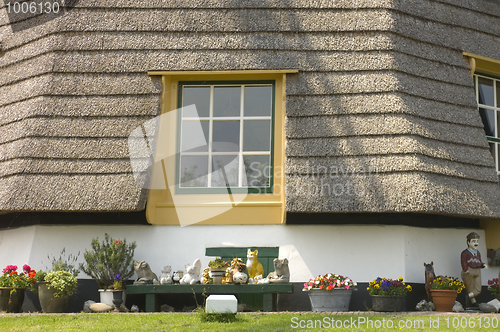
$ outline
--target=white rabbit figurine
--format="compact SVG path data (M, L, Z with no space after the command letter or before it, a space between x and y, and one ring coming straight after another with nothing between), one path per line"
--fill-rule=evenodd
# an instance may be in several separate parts
M180 284L194 284L199 283L200 279L199 275L200 273L201 267L201 263L200 259L196 259L193 264L193 265L186 264L185 266L186 270L186 274L184 275L180 281Z

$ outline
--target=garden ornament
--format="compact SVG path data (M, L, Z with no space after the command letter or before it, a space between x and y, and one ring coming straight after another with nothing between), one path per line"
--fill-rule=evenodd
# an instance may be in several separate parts
M479 244L479 234L472 232L467 235L467 244L468 248L462 251L461 256L461 263L462 269L461 276L467 292L466 297L466 301L470 301L470 305L477 306L476 298L481 292L481 269L485 267L485 264L481 261L481 257L480 253L477 249Z
M248 271L249 278L253 280L257 275L264 275L264 270L262 264L258 262L258 250L252 251L248 248L247 256L246 267Z
M164 266L161 271L162 271L162 273L160 277L160 284L172 284L173 282L171 271L172 270L171 266Z
M186 264L185 266L186 270L186 273L179 281L180 284L188 284L192 285L198 283L200 279L199 275L201 270L201 263L200 259L196 259L193 264L193 265Z
M142 261L140 262L134 261L134 268L138 278L133 284L135 285L148 284L159 284L158 278L155 273L153 273L149 265L146 261Z
M268 278L271 283L288 283L290 279L290 274L288 265L288 261L286 258L282 259L275 258L273 262L274 264L275 271L270 273L267 278Z

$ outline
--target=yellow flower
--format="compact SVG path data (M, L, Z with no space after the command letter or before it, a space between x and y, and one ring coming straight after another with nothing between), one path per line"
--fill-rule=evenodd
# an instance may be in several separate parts
M398 281L402 282L404 280L403 277L399 277Z
M375 288L379 288L379 284L375 284L374 286Z

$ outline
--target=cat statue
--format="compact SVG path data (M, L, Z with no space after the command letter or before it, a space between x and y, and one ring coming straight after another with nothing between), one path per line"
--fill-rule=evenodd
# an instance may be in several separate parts
M174 285L175 284L179 284L181 279L183 278L183 271L181 270L177 270L179 271L174 271L172 277Z
M188 284L192 285L198 283L200 279L199 275L201 270L201 263L200 259L196 259L193 264L193 265L186 264L185 266L186 270L186 273L179 281L180 284Z
M173 281L171 271L172 270L171 266L164 266L161 271L162 271L162 273L160 277L160 284L173 284Z
M274 264L275 271L270 273L267 278L268 278L271 283L288 283L290 279L290 274L288 265L288 261L286 258L282 259L275 258L273 262Z
M258 262L258 250L252 251L248 248L247 256L246 267L248 271L249 278L253 280L257 275L264 275L264 270L262 264Z
M134 261L134 268L138 278L133 284L135 285L148 284L159 284L158 278L156 274L152 271L149 265L146 261L142 261L140 262Z

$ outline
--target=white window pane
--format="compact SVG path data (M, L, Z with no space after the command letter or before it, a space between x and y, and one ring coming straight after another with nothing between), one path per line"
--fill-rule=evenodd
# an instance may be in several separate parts
M213 156L212 171L212 187L238 187L239 167L238 155L231 155L229 156Z
M214 100L213 113L214 117L229 117L240 116L240 111L241 89L240 85L235 87L214 87Z
M209 130L209 121L202 121L195 120L191 121L182 121L181 136L181 152L208 152Z
M207 187L208 181L208 156L181 156L180 175L180 187Z
M272 86L246 86L245 89L244 112L244 116L271 116L272 108Z
M240 133L240 121L213 121L213 138L212 151L217 152L235 152L239 151Z
M270 179L272 171L270 164L270 155L248 155L243 157L245 168L246 177L244 178L243 185L250 187L268 187L270 184Z
M481 77L478 77L478 83L479 101L477 101L481 104L490 106L494 106L493 87L493 80Z
M190 111L183 111L183 117L208 117L210 110L210 86L202 87L196 87L184 86L183 93L183 107L195 104L197 113Z
M244 120L243 141L243 151L270 151L271 129L271 120Z

